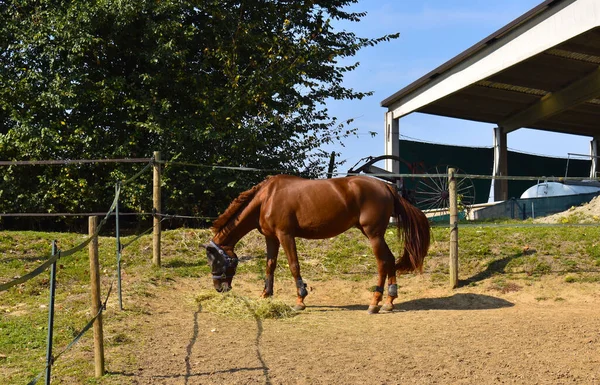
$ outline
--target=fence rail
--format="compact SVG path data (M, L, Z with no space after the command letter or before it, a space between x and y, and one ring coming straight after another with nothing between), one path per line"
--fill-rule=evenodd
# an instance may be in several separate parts
M153 158L126 158L122 159L99 159L65 160L49 160L27 161L0 161L0 166L12 166L35 165L59 165L82 164L105 163L144 163L149 162L153 160Z

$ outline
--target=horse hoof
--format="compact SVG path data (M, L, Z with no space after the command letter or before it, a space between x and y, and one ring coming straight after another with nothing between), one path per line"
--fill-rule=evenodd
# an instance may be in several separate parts
M370 305L368 309L368 313L371 314L375 314L379 313L380 307L375 305Z
M387 303L382 306L381 310L385 312L389 312L393 311L394 307L393 304Z
M298 311L306 310L304 309L307 307L303 304L298 304L293 307L293 310Z

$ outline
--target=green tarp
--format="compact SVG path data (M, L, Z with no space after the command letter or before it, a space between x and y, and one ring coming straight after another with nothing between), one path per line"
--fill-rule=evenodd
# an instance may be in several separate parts
M413 173L445 173L448 166L458 168L461 174L480 175L492 176L493 167L493 148L452 146L404 140L400 140L400 156L405 162L401 162L400 174ZM567 167L567 158L547 157L516 152L508 151L508 176L557 177L564 177ZM591 164L590 160L568 159L568 177L588 178ZM475 190L475 203L487 203L489 198L491 179L472 179ZM526 189L536 184L538 181L522 181L508 180L508 198L519 198ZM407 189L415 188L418 178L405 178L404 184Z

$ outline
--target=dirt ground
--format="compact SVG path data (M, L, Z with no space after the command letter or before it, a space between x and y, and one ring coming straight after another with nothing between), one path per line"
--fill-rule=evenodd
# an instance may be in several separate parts
M565 211L551 215L535 219L534 223L560 223L562 219L572 216L577 216L580 223L597 223L600 219L600 196L596 196L589 202L579 206L575 206Z
M142 310L139 316L125 323L142 338L109 347L107 354L107 374L101 384L573 384L600 384L600 294L598 284L565 284L562 278L546 278L529 285L514 285L515 291L500 292L485 284L453 290L433 285L426 275L401 277L397 309L390 313L370 315L366 311L369 298L368 281L356 282L338 280L308 283L312 289L306 301L308 308L293 318L281 320L232 320L205 312L195 299L199 291L207 288L208 280L180 278L156 289L151 299L134 305ZM249 276L234 280L234 290L251 298L258 297L262 288L259 282ZM293 304L293 286L289 277L277 277L275 297Z

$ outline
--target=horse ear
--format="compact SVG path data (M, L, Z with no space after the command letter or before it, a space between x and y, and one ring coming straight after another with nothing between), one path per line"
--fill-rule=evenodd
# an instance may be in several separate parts
M214 246L210 244L203 244L202 247L203 247L208 251L213 252L217 252L217 248Z

